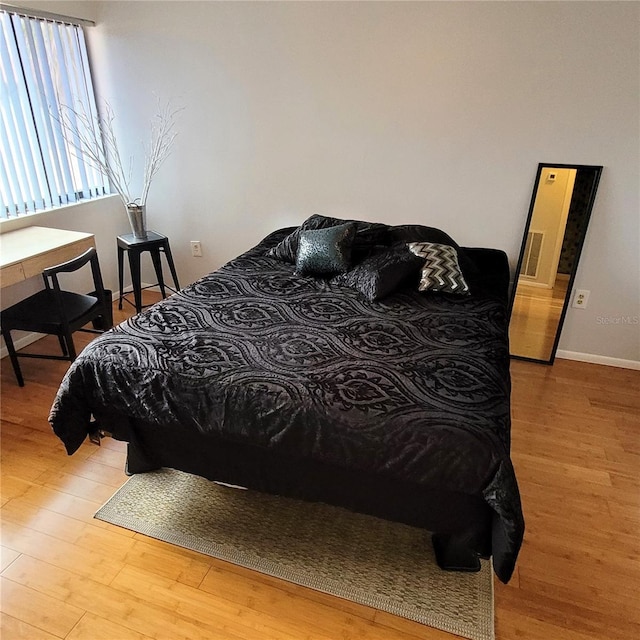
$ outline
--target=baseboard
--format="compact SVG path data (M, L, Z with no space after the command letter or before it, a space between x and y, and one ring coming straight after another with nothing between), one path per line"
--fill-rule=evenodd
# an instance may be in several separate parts
M551 285L545 283L528 281L518 279L518 285L522 285L527 287L543 289L549 290L553 288Z
M556 354L557 358L565 359L608 366L636 370L640 370L640 363L639 361L614 358L606 356L561 350L558 350Z

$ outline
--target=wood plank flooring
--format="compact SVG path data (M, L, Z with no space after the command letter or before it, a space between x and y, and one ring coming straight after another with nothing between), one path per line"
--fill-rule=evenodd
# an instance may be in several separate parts
M518 283L511 316L509 336L510 340L511 353L523 357L546 361L550 358L567 292L568 280L564 277L559 277L551 290L528 285L524 283Z
M93 519L94 511L125 481L123 444L107 439L100 448L86 443L73 457L67 457L60 442L51 434L46 415L68 362L22 360L26 386L18 389L6 358L2 362L0 597L0 629L3 640L22 638L30 640L144 640L148 638L246 640L452 640L455 636L181 549ZM513 580L507 585L496 583L496 632L498 640L629 640L640 636L640 372L560 360L553 367L513 361L513 458L520 485L527 526L525 541ZM58 342L47 337L37 345L55 349ZM115 312L118 321L125 312Z

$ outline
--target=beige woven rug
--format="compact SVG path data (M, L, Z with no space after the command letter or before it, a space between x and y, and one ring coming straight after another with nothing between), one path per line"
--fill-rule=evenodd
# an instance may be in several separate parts
M477 573L442 572L436 565L429 534L424 530L317 503L309 503L219 485L196 476L166 469L133 477L97 512L95 517L140 533L295 583L366 605L474 640L494 640L493 585L490 562L482 561L482 570Z

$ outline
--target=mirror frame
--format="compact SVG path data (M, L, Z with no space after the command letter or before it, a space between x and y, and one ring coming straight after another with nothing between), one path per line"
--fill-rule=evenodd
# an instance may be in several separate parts
M570 273L564 302L559 319L549 360L511 354L511 358L550 365L554 362L565 318L573 292L573 287L594 203L603 168L599 165L589 165L554 163L539 163L538 167L523 235L510 298L509 309L509 325L510 323L518 284L518 280L524 257L527 237L535 206L536 199L542 173L545 168L552 168L584 170L594 171L594 180L586 207L584 225L579 237L574 263Z

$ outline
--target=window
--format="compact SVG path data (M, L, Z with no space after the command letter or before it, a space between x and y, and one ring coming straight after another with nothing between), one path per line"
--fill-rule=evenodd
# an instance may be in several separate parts
M0 218L9 218L110 193L107 179L75 151L75 147L64 137L59 122L62 105L68 105L95 121L97 112L82 25L16 14L6 10L0 10L1 31L0 36L1 81L0 90L0 192L2 199Z

